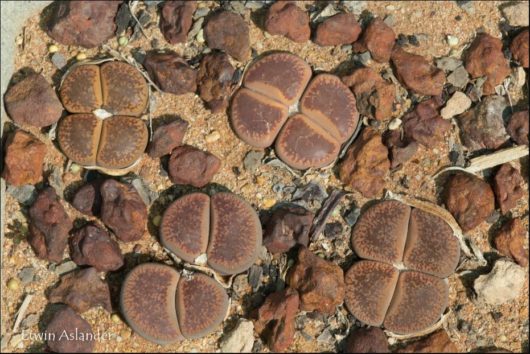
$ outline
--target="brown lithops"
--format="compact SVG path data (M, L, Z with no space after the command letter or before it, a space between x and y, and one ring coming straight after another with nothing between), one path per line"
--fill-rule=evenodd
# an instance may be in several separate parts
M169 344L180 340L198 338L213 332L223 320L228 310L228 296L222 287L214 280L201 274L182 275L169 266L153 263L145 263L133 269L126 277L121 289L120 305L125 319L132 329L146 339L159 344Z
M206 256L207 265L219 273L224 275L240 273L249 268L254 262L262 242L262 231L260 222L256 213L248 203L231 193L217 193L211 197L202 193L192 193L179 198L168 207L163 216L160 227L160 239L163 245L182 259L190 263L205 263L197 258Z
M335 160L342 144L352 135L359 121L353 94L336 76L329 74L320 74L311 80L311 68L305 61L293 54L280 52L262 56L248 68L243 81L243 85L234 96L232 100L230 114L232 127L241 140L255 147L264 148L274 143L278 156L291 167L302 169L327 166ZM299 112L289 115L295 109L297 102Z
M66 110L72 114L62 119L58 126L58 142L64 154L73 161L90 169L98 169L113 175L126 173L139 159L144 151L147 144L148 136L147 128L144 122L138 118L144 111L147 105L148 95L148 87L142 75L128 63L114 61L104 63L100 66L92 64L79 65L75 67L65 76L60 89L60 96Z
M424 330L437 321L447 306L448 296L448 286L446 278L454 272L460 256L460 247L452 229L446 222L437 216L420 209L411 207L398 201L389 200L370 206L362 215L352 231L352 246L357 255L368 260L362 260L354 264L345 275L346 291L346 306L353 315L361 321L372 326L384 326L387 330L401 334L410 334Z

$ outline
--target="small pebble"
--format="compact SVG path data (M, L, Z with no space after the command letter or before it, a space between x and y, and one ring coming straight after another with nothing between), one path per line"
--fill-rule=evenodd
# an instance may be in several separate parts
M112 322L117 323L121 323L122 321L119 315L115 313L114 312L111 316L111 318Z
M447 35L447 37L446 39L449 46L453 47L457 45L458 45L459 41L457 37L451 35Z
M11 278L7 283L7 285L8 289L13 290L17 290L19 287L19 281L15 278Z
M76 60L78 61L82 61L86 59L87 59L87 57L85 53L81 52L82 53L78 53L76 56Z
M129 42L128 38L124 36L120 36L118 40L118 44L121 46L126 46L128 43Z
M217 131L213 131L205 137L205 141L208 143L212 143L220 139L220 133Z
M66 58L61 53L57 52L52 55L51 60L54 65L57 69L62 69L65 65L66 67L67 62Z
M77 173L81 170L81 166L75 163L72 163L71 167L70 165L70 170L71 172L76 174Z
M401 125L402 124L402 120L398 118L395 118L389 123L388 128L390 130L394 130L398 129Z
M408 42L412 45L417 47L421 44L420 43L418 39L417 36L413 35L409 35L408 38Z
M55 53L60 49L55 45L53 44L48 47L48 52L51 53Z
M154 226L159 226L161 221L161 217L160 215L156 215L153 219L152 221Z
M276 200L272 198L267 198L263 200L263 207L267 209L268 209L275 205L276 204Z

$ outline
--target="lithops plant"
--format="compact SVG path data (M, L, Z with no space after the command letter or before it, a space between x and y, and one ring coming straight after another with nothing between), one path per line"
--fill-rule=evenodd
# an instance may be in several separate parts
M345 275L346 291L346 306L357 319L371 326L383 326L386 330L398 334L407 335L423 331L435 324L441 317L447 306L448 300L448 283L446 278L454 272L460 257L459 241L452 229L443 219L424 210L393 200L387 200L371 206L363 213L352 231L352 248L362 260L354 264Z
M142 75L133 67L127 63L115 61L107 61L101 65L89 64L83 64L73 67L65 76L60 88L60 97L66 110L71 114L64 118L59 123L57 133L59 144L64 154L73 161L89 169L97 169L112 175L121 175L127 173L139 160L145 149L148 139L148 134L146 125L139 117L146 109L148 101L148 86Z
M173 343L180 340L198 338L213 332L225 318L228 308L228 297L224 289L214 280L205 275L199 273L189 274L181 274L172 267L155 263L145 263L136 267L128 273L121 288L120 301L121 310L126 321L132 329L147 340L163 345Z
M208 266L221 275L228 275L240 273L249 268L255 261L262 243L262 231L259 219L253 208L245 201L233 193L216 193L211 197L203 193L192 193L175 200L166 210L163 216L160 227L160 240L165 247L183 260L189 263Z
M260 57L246 71L242 86L233 97L230 112L231 125L238 137L250 145L259 148L265 148L275 143L276 154L286 163L296 169L316 168L328 166L337 158L341 145L351 137L359 122L354 96L338 77L325 73L316 75L310 82L312 74L311 67L296 55L283 52L277 52Z

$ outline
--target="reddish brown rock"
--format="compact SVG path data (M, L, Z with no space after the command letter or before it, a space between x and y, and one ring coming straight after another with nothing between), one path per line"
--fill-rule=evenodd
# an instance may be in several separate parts
M376 131L370 128L365 128L361 134L348 149L344 158L340 164L339 171L339 175L342 183L360 192L366 197L373 197L379 194L383 189L385 182L385 177L388 173L390 167L390 163L388 159L388 149L383 145L381 137Z
M87 48L92 48L98 46L115 35L116 27L114 20L121 1L60 1L52 4L50 8L49 18L45 20L47 33L55 40L60 43L66 45L81 46Z
M493 191L488 183L470 174L464 173L460 173L451 176L446 186L445 197L445 204L447 208L455 218L464 232L468 231L474 228L489 217L494 210L494 196Z
M393 51L391 57L397 79L407 88L416 93L423 95L436 96L441 95L446 78L444 71L430 64L424 57L409 53L397 46Z
M352 43L356 41L361 32L361 28L354 15L346 13L340 13L326 19L317 26L314 41L317 44L321 46L333 46Z
M51 303L62 303L66 304L79 313L83 313L94 307L102 306L108 312L112 311L109 288L108 284L99 277L95 268L90 267L74 272L62 276L59 285L51 291L48 297Z
M173 149L179 146L181 146L188 127L188 122L179 118L170 123L159 126L153 133L152 140L148 145L148 155L154 158L158 158L164 155L170 154Z
M393 104L395 97L395 89L394 85L382 79L381 76L369 68L359 68L350 75L341 78L343 82L350 87L355 96L356 100L357 108L360 114L379 120L384 120L391 117L393 108Z
M482 87L484 95L490 95L495 93L494 87L501 84L505 77L510 74L510 69L509 64L502 51L502 44L501 40L485 33L479 33L467 50L464 61L465 68L470 75L475 78L486 76L486 80Z
M342 269L334 263L325 260L313 254L306 247L301 247L298 253L297 263L290 270L286 280L289 285L298 291L300 298L300 309L306 311L317 311L328 314L334 313L337 306L343 302L345 293L344 277Z
M521 64L525 68L529 68L529 44L530 40L529 35L529 30L530 29L526 28L513 39L510 45L510 51L512 52L513 58Z
M370 328L357 328L350 333L346 339L344 353L390 353L388 341L382 329L377 327L372 327Z
M70 252L71 258L77 265L88 265L93 267L99 272L113 271L118 269L124 264L123 256L117 242L110 238L106 230L94 224L89 224L75 232L69 240Z
M101 204L101 195L99 189L102 181L96 180L85 185L80 188L75 194L72 201L72 206L82 213L86 215L92 216L96 216L100 214Z
M91 353L94 349L95 343L94 334L89 323L79 315L71 308L67 306L62 306L54 315L54 316L47 326L45 331L47 344L50 350L57 353Z
M196 91L196 71L189 66L184 59L183 59L176 54L171 52L169 53L149 52L146 56L143 64L149 75L162 91L178 95L180 95Z
M294 339L295 327L295 317L299 308L299 296L296 290L291 288L286 289L270 294L266 299L264 303L259 309L256 314L255 329L265 340L272 351L277 352L284 352L292 343Z
M524 248L524 244L527 237L527 231L525 228L521 219L512 219L505 223L496 235L494 239L494 247L503 255L509 257L515 260L520 266L524 267L528 266L529 258L528 250Z
M211 16L204 27L204 35L209 48L222 50L234 58L239 61L246 61L250 55L250 50L249 27L243 18L238 14L227 11L219 11Z
M388 149L389 153L389 158L391 162L390 167L391 169L397 168L402 165L413 157L416 152L418 148L418 144L416 142L401 136L401 132L398 130L390 130L385 133L384 138L384 142Z
M295 42L303 43L309 40L310 34L309 18L308 14L294 3L289 1L278 1L269 7L265 20L265 28L268 33L275 35L281 35L286 37Z
M197 7L197 1L184 0L186 1L165 1L161 7L160 16L160 29L166 40L172 44L182 43L187 41L187 35L191 27L193 19L193 14Z
M169 159L168 170L171 181L175 184L188 184L200 188L204 186L210 182L221 166L221 160L217 157L209 152L203 151L191 146L185 145L173 150Z
M38 257L44 259L57 263L63 259L63 253L67 244L68 234L73 225L71 220L59 200L59 198L52 187L48 187L40 192L35 201L29 210L29 232L28 241Z
M447 334L445 330L442 329L418 340L408 344L403 348L399 349L398 352L403 353L455 353L459 352L458 348L455 345L451 340Z
M6 141L5 149L4 166L2 176L8 183L17 186L28 184L35 184L42 180L43 161L46 154L46 145L28 133L20 130L17 130L10 134Z
M199 96L205 101L208 108L214 113L218 113L224 111L227 107L230 96L234 89L236 84L233 80L235 69L230 63L227 55L219 52L214 52L204 56L200 64L198 72L197 81L199 89Z
M42 74L33 73L9 88L4 97L6 111L11 119L18 125L27 125L41 128L51 125L59 120L63 111L63 107L54 90Z
M507 123L506 131L515 142L520 145L529 145L529 110L516 112L512 115L508 124Z
M101 219L104 224L111 229L114 233L121 241L128 242L139 240L142 237L146 227L147 217L147 210L146 206L136 190L133 186L126 184L120 183L112 179L107 179L101 186L100 191L102 199L101 214Z
M497 202L503 215L516 206L517 201L524 196L524 191L522 187L524 181L519 171L513 167L508 163L504 163L500 168L495 175L494 180L494 190Z
M285 253L297 244L307 246L309 242L309 232L314 218L314 214L302 207L294 205L288 205L288 206L276 209L267 224L263 238L263 245L272 253Z
M440 97L434 97L418 104L414 109L414 110L408 113L402 118L403 122L403 129L405 137L409 139L417 142L427 147L432 148L438 145L444 141L444 135L451 129L451 125L450 121L443 119L439 113L439 109L442 104Z
M369 51L374 60L381 63L388 62L392 54L392 50L394 46L396 37L394 32L381 18L374 18L364 31L360 40L353 44L353 52L360 52Z

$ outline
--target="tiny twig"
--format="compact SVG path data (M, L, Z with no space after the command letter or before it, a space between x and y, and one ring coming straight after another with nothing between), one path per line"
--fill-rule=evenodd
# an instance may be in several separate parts
M13 329L13 333L16 333L21 322L28 308L33 296L32 294L28 294L24 299L22 304L17 312L16 317L15 323Z
M334 189L324 203L318 213L314 219L312 227L309 234L309 240L314 241L322 231L324 227L327 220L344 196L349 193L341 189Z

